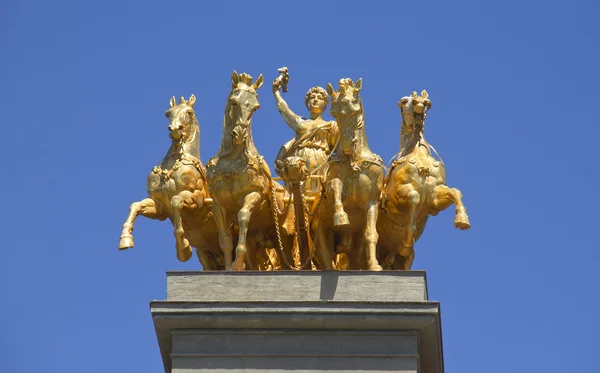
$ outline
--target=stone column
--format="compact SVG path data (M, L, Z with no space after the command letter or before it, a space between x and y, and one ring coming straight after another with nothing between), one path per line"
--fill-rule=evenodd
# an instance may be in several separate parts
M370 272L366 271L289 271L261 272L243 271L239 272L167 272L167 301L151 301L151 310L166 372L186 373L205 372L337 372L400 372L443 373L443 360L439 303L428 301L425 271Z

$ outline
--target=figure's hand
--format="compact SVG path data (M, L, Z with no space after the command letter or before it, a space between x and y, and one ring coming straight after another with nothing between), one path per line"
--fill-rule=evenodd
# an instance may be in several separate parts
M285 94L287 91L287 83L289 80L289 73L287 67L283 67L279 69L278 70L279 76L274 80L273 85L273 91L274 93L282 89Z
M280 90L281 88L282 83L281 76L278 76L273 82L272 87L273 93L274 93Z

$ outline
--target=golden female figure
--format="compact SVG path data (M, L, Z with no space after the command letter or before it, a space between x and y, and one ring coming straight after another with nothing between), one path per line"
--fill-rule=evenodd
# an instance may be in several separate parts
M278 110L287 124L295 133L295 137L286 143L281 149L275 162L275 168L278 174L285 179L284 170L284 165L286 158L299 157L304 160L305 166L309 174L324 174L325 166L329 156L339 137L338 127L335 121L325 121L322 116L328 104L329 98L327 92L323 88L316 86L310 89L305 96L305 105L309 112L309 118L302 117L294 113L282 97L280 91L282 87L287 81L287 77L283 75L274 80L272 87ZM310 180L305 187L309 193L318 191L320 187L317 180Z
M325 121L322 116L327 106L329 99L327 92L322 88L317 86L310 89L305 96L305 105L309 112L309 118L302 117L294 113L283 99L279 90L287 91L287 83L289 79L287 68L279 69L280 74L273 82L272 87L278 110L289 127L293 129L296 135L282 147L275 162L275 170L283 179L287 188L293 195L294 206L296 215L295 220L302 269L311 269L310 241L308 231L310 224L307 200L307 195L318 200L321 189L321 180L313 176L324 175L329 157L339 137L339 132L335 121ZM314 206L319 206L318 202L314 202Z

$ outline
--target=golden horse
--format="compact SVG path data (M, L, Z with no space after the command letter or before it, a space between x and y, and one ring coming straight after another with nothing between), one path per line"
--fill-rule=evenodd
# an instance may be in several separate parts
M263 83L262 73L253 84L251 75L243 73L239 75L234 71L232 75L232 87L225 108L222 142L218 153L207 164L208 189L213 199L212 209L219 232L219 241L223 254L226 268L235 270L250 269L262 269L261 258L265 258L265 249L276 248L282 269L294 268L293 248L294 240L293 206L284 204L284 189L272 180L269 167L254 145L251 128L251 119L254 112L260 107L256 91ZM229 228L232 221L238 224L238 239L233 263L233 236ZM272 268L277 266L271 262Z
M435 159L431 153L436 151L424 138L424 124L431 102L426 91L424 89L420 96L414 91L410 97L403 97L398 104L402 115L401 138L401 148L386 177L380 204L381 210L377 226L380 237L378 244L378 259L389 269L409 270L415 257L414 245L423 232L429 216L434 216L452 204L456 205L455 226L463 231L471 227L462 198L461 192L457 189L446 186L446 176L444 163Z
M193 109L196 99L193 94L188 101L181 97L179 105L173 96L170 101L170 107L165 113L170 122L168 127L172 144L166 155L148 176L147 183L148 198L131 204L128 218L124 224L118 248L122 250L134 247L134 242L132 234L135 219L140 215L148 218L162 220L168 218L172 221L176 240L177 258L181 261L188 261L192 255L191 246L196 248L197 255L205 270L224 270L223 256L218 245L218 233L210 205L204 202L209 196L206 184L206 171L201 161L199 148L200 136L198 121Z
M355 83L347 78L339 81L339 91L335 92L330 83L327 88L332 100L330 113L336 119L340 132L340 139L332 154L326 174L326 199L318 213L318 218L314 219L313 236L318 267L325 270L333 270L334 250L348 254L349 260L349 269L360 269L381 270L376 255L376 246L378 239L376 224L378 216L378 203L384 178L384 166L381 158L370 150L366 136L363 104L359 92L362 87L362 78Z

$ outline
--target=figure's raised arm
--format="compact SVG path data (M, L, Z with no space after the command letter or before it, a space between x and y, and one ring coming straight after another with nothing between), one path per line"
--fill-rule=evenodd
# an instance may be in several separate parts
M272 86L275 99L278 110L288 125L295 131L301 118L292 111L289 107L286 102L281 96L280 89L287 93L287 83L289 79L289 75L287 69L285 67L278 70L280 75L274 80Z

